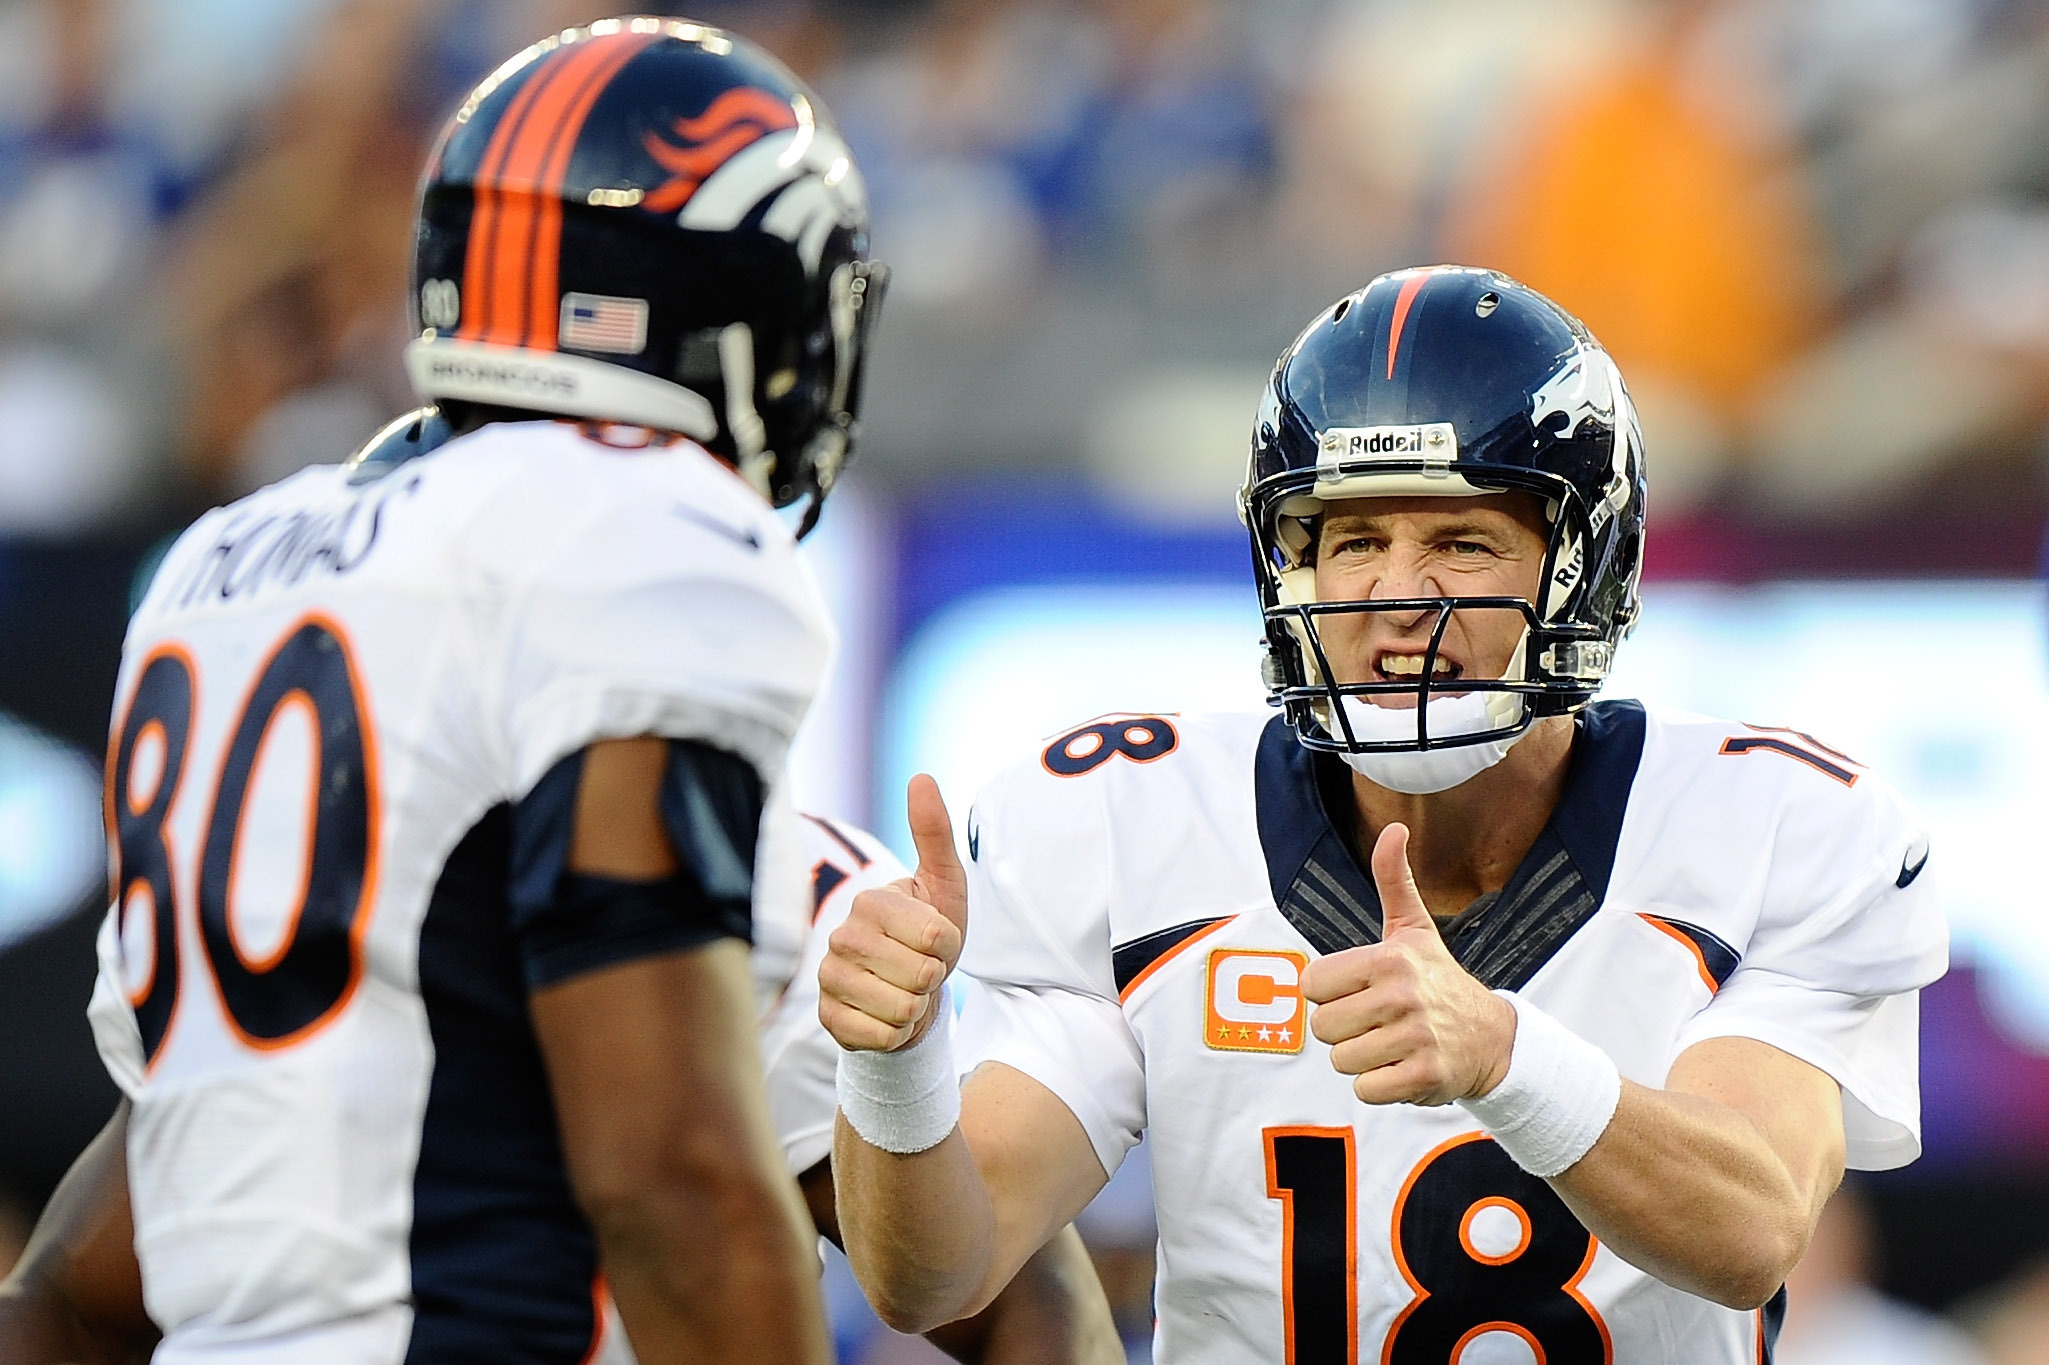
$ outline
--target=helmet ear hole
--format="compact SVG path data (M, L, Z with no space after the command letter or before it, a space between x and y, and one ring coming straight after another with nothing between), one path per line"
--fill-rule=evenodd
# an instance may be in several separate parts
M1641 541L1640 537L1629 537L1623 539L1617 548L1613 577L1626 583L1633 581L1637 572L1640 555Z

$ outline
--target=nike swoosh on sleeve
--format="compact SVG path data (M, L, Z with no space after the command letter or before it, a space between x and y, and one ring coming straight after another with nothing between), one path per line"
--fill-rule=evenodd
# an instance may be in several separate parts
M752 551L760 551L761 541L752 528L738 527L709 516L680 502L671 508L673 515L713 532Z
M1929 854L1928 845L1924 842L1918 842L1907 850L1896 884L1896 888L1903 889L1909 886L1920 874L1926 865Z

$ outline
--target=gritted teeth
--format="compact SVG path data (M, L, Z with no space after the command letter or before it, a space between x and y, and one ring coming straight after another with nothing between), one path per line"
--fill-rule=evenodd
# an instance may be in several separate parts
M1424 652L1412 653L1383 652L1376 662L1376 669L1384 678L1397 679L1421 678L1426 657ZM1432 673L1433 679L1456 678L1462 671L1459 665L1440 654L1436 659Z

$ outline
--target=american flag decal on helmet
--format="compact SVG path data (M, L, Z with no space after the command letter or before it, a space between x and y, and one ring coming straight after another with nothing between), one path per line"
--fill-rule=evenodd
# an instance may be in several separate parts
M649 306L646 300L571 292L562 297L558 344L564 349L591 351L616 354L640 354L646 347Z

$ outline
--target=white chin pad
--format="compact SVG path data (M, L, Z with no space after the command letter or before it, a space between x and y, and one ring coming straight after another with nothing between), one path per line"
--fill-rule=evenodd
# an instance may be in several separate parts
M1428 794L1449 790L1500 762L1519 739L1529 732L1524 730L1508 737L1428 750L1340 753L1347 765L1379 786L1407 794ZM1427 702L1427 728L1432 741L1488 732L1516 723L1525 704L1517 694L1498 692L1473 692L1462 695L1436 698ZM1418 714L1414 708L1399 709L1373 705L1366 697L1346 696L1340 699L1353 736L1361 742L1416 742ZM1325 724L1334 737L1343 738L1341 726Z

